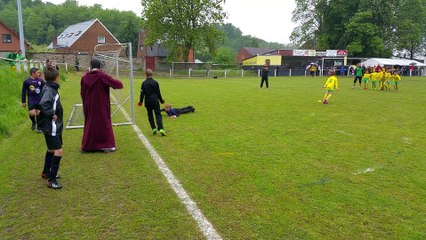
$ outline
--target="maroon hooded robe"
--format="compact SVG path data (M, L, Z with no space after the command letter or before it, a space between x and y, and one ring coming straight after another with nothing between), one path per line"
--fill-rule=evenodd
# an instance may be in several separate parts
M84 75L81 80L81 94L85 119L84 133L83 134L81 150L86 151L97 151L103 148L110 148L115 147L115 140L112 127L110 103L110 87L116 89L123 89L123 84L118 80L116 80L99 70L93 70Z

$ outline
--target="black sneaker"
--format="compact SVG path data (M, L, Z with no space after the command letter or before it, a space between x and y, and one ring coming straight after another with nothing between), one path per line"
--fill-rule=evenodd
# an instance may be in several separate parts
M54 189L60 189L63 187L55 180L51 181L48 181L47 187Z
M36 124L34 124L31 126L31 130L34 131L36 128Z

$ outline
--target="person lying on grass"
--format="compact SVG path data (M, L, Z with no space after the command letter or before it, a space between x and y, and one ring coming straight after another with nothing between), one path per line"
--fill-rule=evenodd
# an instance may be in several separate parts
M191 112L195 112L195 108L192 106L188 106L181 108L173 108L172 109L171 104L165 104L165 108L162 108L161 111L165 111L169 117L170 116L171 118L175 118L182 114L188 113Z

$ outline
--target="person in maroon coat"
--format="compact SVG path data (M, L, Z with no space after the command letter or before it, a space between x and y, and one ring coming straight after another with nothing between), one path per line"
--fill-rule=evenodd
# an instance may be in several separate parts
M90 71L83 76L81 80L81 95L83 106L84 117L85 119L81 150L84 152L94 152L98 151L109 152L116 150L115 140L112 127L110 103L110 88L117 89L123 89L123 83L113 78L100 70L101 62L97 59L92 59Z

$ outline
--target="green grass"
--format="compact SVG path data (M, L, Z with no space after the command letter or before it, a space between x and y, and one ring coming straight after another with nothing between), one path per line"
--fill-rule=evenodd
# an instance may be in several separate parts
M0 139L3 137L11 136L12 128L16 126L20 122L22 122L22 118L26 115L26 111L21 106L21 94L22 84L26 77L24 73L19 74L11 70L9 65L1 61L0 64L0 84L2 87L2 91L0 105Z
M195 202L223 238L232 239L426 239L425 199L426 195L425 131L426 78L402 78L399 92L384 92L351 88L353 78L339 78L340 88L326 105L316 102L323 97L322 85L326 78L280 77L270 79L271 89L259 89L259 78L211 79L158 79L164 99L177 108L192 104L197 111L175 119L163 118L168 137L152 136L144 108L137 108L137 124L155 147ZM82 130L65 130L64 135L64 155L60 171L64 188L58 191L47 189L44 181L39 178L44 154L44 140L42 136L29 131L29 121L23 117L25 124L17 128L13 137L5 139L0 149L0 239L199 239L203 237L195 222L186 211L131 128L126 126L114 128L119 151L111 154L80 154ZM79 103L79 76L70 75L61 86L60 93L67 117L74 103ZM135 89L137 94L142 80L138 78Z

